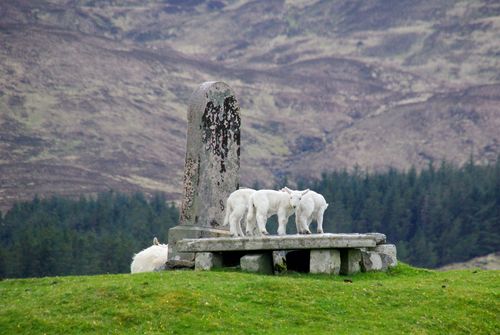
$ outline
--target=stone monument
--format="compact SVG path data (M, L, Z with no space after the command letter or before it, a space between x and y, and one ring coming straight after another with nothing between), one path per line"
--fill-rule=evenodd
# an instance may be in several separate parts
M239 188L240 146L240 126L241 122L238 102L232 89L226 84L222 82L205 82L196 89L189 100L188 114L186 155L185 162L183 197L179 225L169 230L168 242L169 246L169 261L194 261L194 253L185 253L179 254L176 248L177 241L186 238L214 237L229 236L228 227L222 227L224 216L225 202L230 193Z

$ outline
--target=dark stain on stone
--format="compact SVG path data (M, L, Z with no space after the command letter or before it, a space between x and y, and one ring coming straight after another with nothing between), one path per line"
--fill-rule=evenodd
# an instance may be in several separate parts
M236 142L237 146L237 154L239 157L240 147L240 128L241 120L238 112L239 108L236 100L233 95L225 98L222 106L216 105L211 101L208 102L202 117L203 142L205 143L205 149L212 151L214 155L220 158L220 174L226 172L226 159L229 153L230 141Z
M215 227L219 226L219 223L214 219L213 218L210 222L210 226Z
M199 166L200 162L193 159L188 158L186 161L184 177L184 197L181 208L181 214L180 219L181 223L185 223L190 221L192 216L192 212L191 210L193 203L195 188L197 188L199 183Z
M198 156L196 164L197 164L197 171L199 171L199 167L200 167L201 160L200 156ZM196 181L196 185L198 188L200 181L200 176L198 172Z

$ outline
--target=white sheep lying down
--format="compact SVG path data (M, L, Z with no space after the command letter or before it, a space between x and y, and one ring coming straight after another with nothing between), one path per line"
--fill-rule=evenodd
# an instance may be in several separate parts
M145 249L134 255L133 260L131 264L131 273L150 272L163 270L168 259L168 244L160 244L156 236L153 240L153 245Z
M311 234L309 227L313 219L317 221L317 233L323 234L323 215L328 206L328 204L322 195L311 190L310 190L305 194L304 194L300 202L299 206L296 207L295 212L295 217L297 229L297 232L302 233ZM286 187L281 190L288 193L291 192L301 192L299 191L292 191Z
M241 236L245 236L242 230L241 225L242 220L247 212L248 208L249 200L250 196L256 191L254 189L246 188L242 188L231 193L226 202L226 209L225 216L223 224L225 226L229 224L231 236L236 237Z
M250 196L248 212L246 220L246 231L247 235L252 235L256 225L259 233L263 235L267 235L269 234L266 229L266 222L269 217L276 214L278 215L278 235L286 235L286 226L288 219L294 212L294 211L299 204L302 198L302 196L308 192L308 190L302 191L292 191L288 189L285 192L272 190L260 190L256 191Z

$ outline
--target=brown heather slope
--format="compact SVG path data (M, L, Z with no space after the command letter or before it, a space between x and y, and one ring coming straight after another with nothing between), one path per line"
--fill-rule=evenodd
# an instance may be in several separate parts
M437 269L437 270L444 271L456 270L469 269L496 270L500 270L500 252L496 252L484 256L476 257L465 262L455 263L448 264L444 266Z
M292 183L297 176L318 176L322 171L359 166L366 170L406 169L413 165L419 168L444 159L460 165L472 155L478 163L496 160L500 151L500 5L495 1L393 1L379 0L295 1L183 0L147 1L129 0L119 5L111 1L12 1L0 3L0 209L6 210L14 201L40 195L62 194L75 196L113 189L123 191L166 192L171 200L179 200L183 169L187 102L190 94L199 83L208 80L224 80L236 90L242 111L242 184L250 185L255 181L270 187L285 174Z

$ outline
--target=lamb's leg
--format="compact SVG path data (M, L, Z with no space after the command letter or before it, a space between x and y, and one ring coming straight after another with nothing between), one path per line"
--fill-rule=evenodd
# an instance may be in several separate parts
M232 234L233 237L241 236L245 236L242 230L241 225L242 218L243 218L245 214L246 208L245 206L237 206L233 211L230 217L230 221L233 226L234 224L234 230L235 234L234 235Z
M255 219L256 221L255 214L255 209L253 206L249 206L246 219L245 226L245 231L247 236L254 236L255 234L255 228L256 224Z
M304 234L311 234L311 232L309 228L310 227L311 219L312 218L304 218L302 222L303 224Z
M266 229L267 217L267 215L257 212L256 217L257 222L258 230L262 235L269 235L269 234Z
M304 204L304 206L300 206L297 211L297 212L299 219L300 230L299 231L300 234L311 234L311 232L309 228L310 219L312 210L313 209L309 208L313 206L310 204Z
M230 232L232 237L244 236L243 235L242 231L241 233L240 217L239 217L236 215L231 215L230 220Z
M299 219L300 233L301 234L311 234L311 233L308 227L308 221L306 215L301 215Z
M278 215L278 232L277 230L278 235L286 235L286 226L288 219L286 216Z
M230 215L229 213L229 223L230 233L232 237L236 237L238 233L237 232L236 223L236 219L233 211Z
M242 222L241 217L239 221L238 220L237 228L239 236L244 237L245 235L242 228Z
M307 226L307 213L303 211L299 210L297 210L295 216L296 214L296 223L297 233L300 234L310 234L310 232Z
M296 213L295 221L297 234L301 234L302 232L300 218Z
M324 233L323 228L323 215L326 208L322 208L318 213L316 218L317 224L317 232L318 234L322 234Z
M301 234L303 233L302 224L301 219L302 221L302 211L298 208L295 213L295 218L296 228L297 234Z

